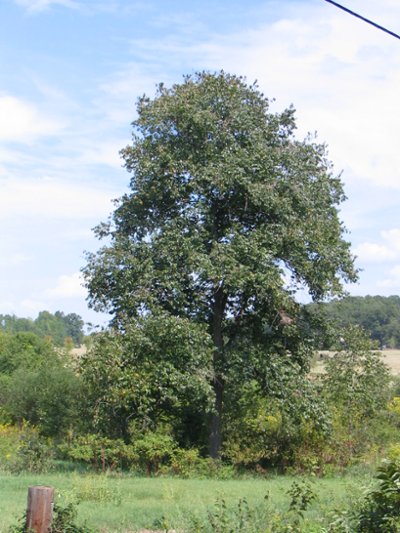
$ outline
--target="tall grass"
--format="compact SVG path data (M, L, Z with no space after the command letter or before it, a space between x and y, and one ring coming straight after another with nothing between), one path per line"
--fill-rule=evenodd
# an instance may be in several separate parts
M5 533L10 525L14 524L25 513L28 486L39 484L55 486L55 500L64 505L73 499L80 500L78 507L78 523L86 522L97 529L103 531L137 531L162 529L163 517L167 517L168 525L170 529L180 529L189 516L204 521L217 498L222 496L228 509L236 508L240 499L245 498L251 507L257 507L269 492L271 504L282 512L289 509L290 499L286 493L289 489L294 478L287 476L268 479L236 479L230 480L161 478L146 478L123 476L97 477L74 473L53 474L16 476L4 474L0 474L0 532ZM313 504L307 514L309 520L316 525L321 524L329 513L336 508L342 508L347 502L347 491L353 494L357 487L370 482L370 476L360 474L353 476L319 479L312 480L313 489L318 495L319 501Z

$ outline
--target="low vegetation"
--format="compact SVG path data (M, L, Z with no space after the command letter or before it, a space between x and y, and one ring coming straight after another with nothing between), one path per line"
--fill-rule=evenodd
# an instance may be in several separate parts
M184 479L167 477L157 478L140 478L128 475L108 476L98 476L64 472L50 474L14 476L0 475L1 508L0 529L3 533L12 525L16 524L26 508L27 487L36 484L44 484L56 487L55 500L60 509L71 505L76 507L78 525L89 524L96 530L109 531L126 531L184 529L188 531L204 530L217 531L225 521L224 531L232 531L232 526L240 521L241 510L247 515L245 528L251 531L257 530L252 523L256 516L258 531L266 531L272 521L286 521L283 515L289 511L291 502L295 496L318 494L318 498L310 500L304 515L307 524L316 527L328 524L336 507L344 510L349 508L348 497L352 493L352 500L361 496L361 484L369 485L372 481L368 475L350 475L340 478L317 478L303 482L303 478L279 477L272 474L270 478L212 479ZM210 519L219 523L214 528ZM288 494L293 488L296 492ZM268 521L261 523L268 516Z
M56 349L49 340L44 340L32 333L3 334L0 352L0 466L4 471L41 473L50 469L53 460L71 461L77 465L86 465L93 472L133 472L137 475L191 477L235 476L247 473L266 476L271 472L325 476L344 471L357 464L378 464L381 458L389 456L395 459L400 446L400 380L392 376L368 335L360 328L350 326L338 332L339 348L333 357L325 360L325 373L302 375L279 368L282 390L269 393L261 389L258 382L250 381L227 388L225 399L224 435L220 459L209 458L207 434L211 418L206 396L198 402L198 392L192 398L189 385L183 394L177 395L169 381L163 382L162 366L144 364L140 358L133 358L110 332L95 334L92 348L77 361L68 351Z
M265 393L255 381L227 388L222 453L217 461L207 454L207 425L210 421L206 400L198 405L190 396L174 398L170 390L161 402L154 392L161 369L144 365L140 359L131 359L112 330L92 335L90 350L77 360L67 348L62 349L31 332L4 333L0 335L0 482L9 489L2 492L0 531L18 530L17 521L26 504L26 489L29 484L46 483L56 487L59 507L59 527L64 519L73 520L76 533L90 533L90 528L103 531L152 529L212 533L234 531L281 533L291 531L372 533L376 531L396 533L398 525L398 489L400 450L400 379L391 374L375 344L362 328L350 325L336 331L335 349L324 362L324 373L280 374L285 394ZM134 407L138 397L135 390L140 392L142 410ZM170 385L161 381L157 386L159 391Z
M26 489L29 485L42 484L55 486L55 517L52 532L89 533L99 531L178 531L190 533L226 533L237 531L252 533L288 533L294 531L301 533L374 533L378 532L397 533L399 526L399 489L400 463L395 461L384 463L378 470L377 479L373 479L369 471L349 471L346 475L322 478L281 476L257 477L233 479L184 479L167 477L157 478L145 478L124 474L109 476L66 472L54 474L12 476L4 474L0 475L1 505L0 532L23 533L23 517L18 524L17 518L22 515L26 505Z

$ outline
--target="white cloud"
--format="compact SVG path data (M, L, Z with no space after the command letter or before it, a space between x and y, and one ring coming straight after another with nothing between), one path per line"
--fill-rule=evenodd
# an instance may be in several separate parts
M61 126L54 121L40 115L35 107L20 100L12 96L0 96L0 140L12 141L16 140L21 141L31 140L32 136L49 135L53 134L60 130Z
M59 277L58 285L53 289L47 289L44 294L48 297L57 299L60 298L87 298L87 291L82 285L82 278L80 273L75 273L70 276L66 275L63 275Z
M390 245L398 252L400 252L400 230L398 229L392 229L388 231L382 231L382 235L385 240L389 241Z
M134 120L136 113L136 98L144 93L153 94L156 82L161 81L168 82L168 76L159 72L158 67L154 68L154 64L150 61L149 63L140 64L135 62L130 62L123 67L120 71L112 73L112 77L99 87L101 91L100 96L95 100L96 105L105 112L109 120L115 124L121 124L128 128L131 121Z
M258 78L260 87L269 97L275 96L278 100L274 107L283 108L293 102L297 109L299 136L303 136L309 131L318 130L320 139L329 143L331 155L338 170L345 167L347 179L352 175L370 180L379 186L400 188L400 153L397 140L400 115L398 104L398 88L400 84L400 48L395 40L382 32L322 2L320 7L313 3L300 2L290 4L284 19L274 23L261 23L256 27L228 34L209 34L200 39L185 35L167 35L162 39L132 40L132 52L149 66L149 70L157 68L158 76L162 75L166 57L168 66L189 65L195 70L206 68L214 70L224 69L235 74L245 74L250 82ZM380 2L378 10L375 2L354 0L353 7L393 27L400 26L400 12L388 1ZM131 64L126 67L127 73L134 70ZM268 18L261 13L260 20ZM121 82L116 88L124 88Z
M53 179L49 177L41 179L0 179L0 219L27 216L39 216L43 218L91 218L95 217L99 218L106 217L113 209L111 200L117 196L115 192L102 189L98 186L93 186L77 183L71 183L65 180Z
M80 4L71 0L14 0L15 3L22 6L27 8L28 10L33 12L37 11L41 11L47 8L53 4L59 5L70 8L79 8Z
M384 262L388 260L396 259L397 255L394 251L383 245L379 245L374 243L366 242L359 245L354 251L354 253L360 261L373 262Z
M387 279L380 281L377 282L377 286L382 287L389 287L387 288L396 287L400 287L400 265L396 265L393 269L390 270L390 273L391 277Z
M81 153L77 158L79 162L86 164L97 164L95 165L103 164L112 167L121 168L122 162L119 153L119 151L128 144L126 139L119 140L111 140L108 142L103 142L93 143L92 146L83 147Z
M387 241L387 245L367 242L358 245L353 251L354 253L360 261L380 263L397 259L400 255L400 230L395 228L388 231L382 231L381 234L384 240Z

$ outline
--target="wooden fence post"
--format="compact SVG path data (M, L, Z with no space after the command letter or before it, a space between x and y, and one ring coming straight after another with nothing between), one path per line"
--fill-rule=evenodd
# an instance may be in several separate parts
M32 529L39 533L47 533L53 518L54 492L54 487L40 486L31 486L28 490L28 497L27 514L26 529Z

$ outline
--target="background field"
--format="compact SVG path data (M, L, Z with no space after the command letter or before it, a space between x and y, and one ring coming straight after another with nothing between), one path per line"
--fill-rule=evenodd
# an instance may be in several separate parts
M103 531L133 531L162 529L162 520L165 515L170 529L176 529L183 525L189 516L206 517L219 495L223 496L229 508L234 508L241 498L246 498L250 506L256 506L262 503L266 494L269 493L273 508L287 510L291 499L286 493L295 478L288 476L269 479L247 479L223 481L219 480L197 479L118 477L108 477L106 483L111 495L119 494L120 503L113 501L111 496L107 502L85 501L78 505L78 520L81 524L85 520L92 526ZM83 477L76 474L51 474L38 476L23 475L19 476L5 475L0 476L0 531L3 533L22 516L26 509L27 492L30 485L44 484L56 487L55 500L65 504L65 495L71 494L71 490L82 482ZM311 480L313 488L318 494L319 500L307 514L312 522L321 523L331 510L344 505L348 498L347 494L357 491L357 487L370 482L370 476L328 478Z
M390 370L393 375L400 375L400 350L394 349L389 349L381 352L382 356L382 360L389 366ZM316 358L313 365L313 370L315 373L319 373L323 372L323 361ZM325 356L333 356L335 352L333 351L323 351L319 353Z
M400 350L385 350L382 352L384 361L390 368L392 373L396 375L400 373Z

